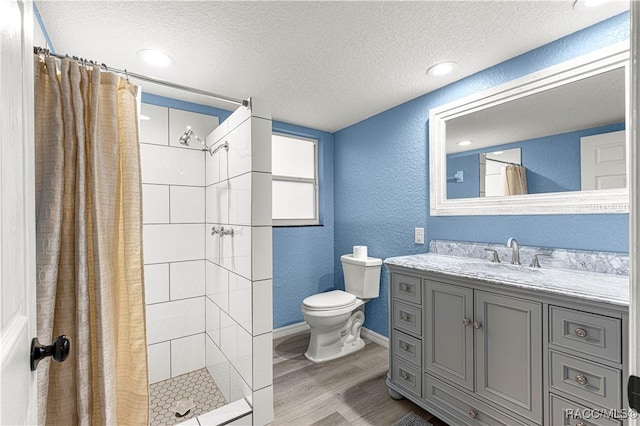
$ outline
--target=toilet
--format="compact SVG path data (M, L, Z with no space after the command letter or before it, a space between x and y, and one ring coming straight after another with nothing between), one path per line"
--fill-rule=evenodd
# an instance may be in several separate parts
M309 346L305 354L306 358L315 363L324 362L345 356L364 347L364 342L360 337L360 330L364 322L364 304L371 299L379 297L380 275L382 260L370 257L358 258L349 253L341 256L346 291L335 290L310 296L304 299L301 308L302 312L311 332Z

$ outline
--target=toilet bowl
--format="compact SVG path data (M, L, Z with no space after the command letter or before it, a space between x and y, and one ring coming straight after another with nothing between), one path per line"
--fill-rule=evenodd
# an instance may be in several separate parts
M304 318L310 328L310 339L309 346L305 354L306 358L316 363L324 362L345 356L364 347L365 343L360 336L360 331L364 321L364 304L372 298L378 298L381 263L381 259L371 258L358 259L349 254L341 257L345 279L345 291L335 290L310 296L304 299L301 308Z

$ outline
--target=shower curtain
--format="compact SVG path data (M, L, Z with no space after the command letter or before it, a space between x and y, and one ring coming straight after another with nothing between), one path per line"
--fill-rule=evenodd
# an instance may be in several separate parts
M148 387L143 279L140 161L137 116L137 87L114 74L86 67L71 59L63 59L59 64L51 57L42 58L35 55L35 118L37 281L37 329L40 342L47 345L58 335L65 334L71 339L71 353L64 363L41 362L38 368L38 424L124 425L148 424Z
M520 165L512 164L502 168L503 195L523 195L528 193L526 174L526 168Z

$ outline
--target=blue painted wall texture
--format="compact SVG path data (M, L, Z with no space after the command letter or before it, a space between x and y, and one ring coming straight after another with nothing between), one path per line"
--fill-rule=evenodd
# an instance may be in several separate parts
M303 299L307 296L334 288L334 256L333 157L333 134L275 121L271 125L274 131L318 140L319 207L321 225L300 227L273 227L273 284L274 328L277 328L304 321L300 308ZM230 111L151 94L143 93L142 102L151 104L205 114L218 116L221 123L230 115Z
M506 150L516 148L521 148L521 163L526 169L528 194L557 192L576 191L581 190L581 157L580 138L587 136L624 130L625 122L592 128L490 147L490 151ZM478 197L480 185L479 166L479 154L489 151L485 148L447 155L447 198L461 198ZM464 171L464 182L456 182L452 175L457 171Z
M629 15L625 13L514 58L341 130L334 135L335 227L334 247L336 287L343 288L343 277L339 260L341 254L350 252L355 244L369 245L369 255L382 258L428 251L428 246L413 244L414 227L425 227L426 240L445 239L501 243L513 235L521 244L623 252L628 251L628 215L575 215L444 217L429 217L428 164L428 115L430 109L473 93L492 87L595 50L629 39ZM380 297L367 303L365 327L388 336L388 270L383 267Z

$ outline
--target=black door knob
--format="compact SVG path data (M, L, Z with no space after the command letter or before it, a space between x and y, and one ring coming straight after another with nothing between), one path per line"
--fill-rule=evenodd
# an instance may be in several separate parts
M70 351L70 341L64 334L55 339L52 345L44 346L40 344L37 338L32 338L30 362L31 371L35 371L39 362L43 359L50 356L57 362L62 362L67 359Z

